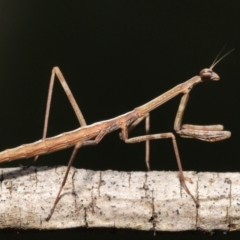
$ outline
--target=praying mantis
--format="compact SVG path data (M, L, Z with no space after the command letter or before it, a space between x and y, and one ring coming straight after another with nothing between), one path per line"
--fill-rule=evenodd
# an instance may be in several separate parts
M207 81L218 81L220 78L218 74L213 71L214 66L232 51L230 51L218 60L221 51L210 67L200 71L199 75L192 78L176 86L150 101L124 114L111 119L87 125L82 113L76 102L70 89L61 71L58 67L53 67L51 75L46 108L43 135L41 140L29 144L25 144L15 148L10 149L0 152L0 163L25 158L34 157L34 163L40 155L45 154L73 146L74 148L71 156L61 185L50 212L45 221L49 221L53 214L58 202L61 197L61 192L66 182L70 168L72 165L78 150L83 146L94 145L98 144L103 138L107 134L116 130L120 129L120 138L127 143L134 143L146 141L146 151L145 160L148 172L150 169L149 156L150 148L150 140L159 139L171 138L176 158L179 171L179 178L182 186L191 197L197 206L199 206L197 199L193 196L187 186L185 181L177 143L174 134L170 132L153 134L149 134L149 130L150 122L149 123L150 112L176 96L183 93L175 119L174 126L174 131L182 137L199 139L199 140L211 142L220 141L231 137L231 132L223 130L223 125L212 125L202 126L198 125L182 124L183 115L189 98L189 94L192 88L199 83ZM79 128L75 130L63 133L53 137L47 138L47 132L49 115L54 82L56 76L60 82L72 106L80 124ZM129 133L145 118L145 123L146 135L129 138Z

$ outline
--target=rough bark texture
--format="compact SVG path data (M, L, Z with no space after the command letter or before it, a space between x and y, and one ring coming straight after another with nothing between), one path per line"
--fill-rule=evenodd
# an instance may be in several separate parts
M200 206L197 210L194 203L181 186L178 177L178 172L137 172L95 171L80 169L71 169L63 194L52 217L49 222L44 221L48 215L60 186L66 167L50 168L46 167L32 168L25 170L18 168L0 168L0 228L43 229L58 229L78 227L86 227L119 228L151 231L174 231L195 230L199 229L207 231L218 229L225 231L230 230L239 230L240 226L240 173L206 173L185 172L186 182L191 192L199 200Z

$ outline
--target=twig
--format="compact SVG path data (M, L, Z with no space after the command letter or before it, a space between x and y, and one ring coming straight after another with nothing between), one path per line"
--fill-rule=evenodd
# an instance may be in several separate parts
M191 200L191 197L183 190L177 172L137 172L95 171L71 168L69 177L64 187L60 200L50 222L46 222L45 218L49 213L51 206L61 183L66 167L50 168L46 167L32 168L27 169L15 168L0 168L1 185L0 190L0 228L43 229L60 229L78 227L118 228L151 231L180 231L201 229L207 231L218 229L225 231L230 230L239 230L240 226L240 173L206 173L184 172L185 178L194 197L199 200L200 205L199 209Z

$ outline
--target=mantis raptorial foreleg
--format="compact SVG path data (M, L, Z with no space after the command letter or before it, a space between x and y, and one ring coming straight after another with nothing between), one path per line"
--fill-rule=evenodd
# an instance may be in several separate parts
M174 127L175 131L182 137L200 139L198 140L213 142L223 140L229 137L229 132L225 131L221 131L223 130L223 126L221 125L206 125L206 126L186 124L182 125L182 120L185 108L187 104L189 97L189 91L182 96L181 100L177 113L175 120Z

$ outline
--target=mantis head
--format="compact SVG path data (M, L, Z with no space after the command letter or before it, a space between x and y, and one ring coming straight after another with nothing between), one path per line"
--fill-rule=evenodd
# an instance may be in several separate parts
M222 49L210 67L211 68L206 68L200 71L199 76L201 77L202 81L208 80L217 81L220 79L219 75L213 71L213 69L216 65L218 63L229 54L235 49L232 49L232 50L228 52L223 56L219 59L218 58L221 53L223 49Z
M203 81L207 80L218 81L220 78L218 74L214 72L211 68L206 68L202 70L201 70L199 74L202 80Z

